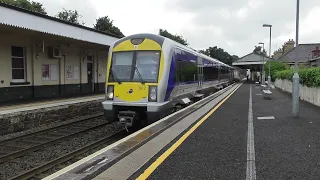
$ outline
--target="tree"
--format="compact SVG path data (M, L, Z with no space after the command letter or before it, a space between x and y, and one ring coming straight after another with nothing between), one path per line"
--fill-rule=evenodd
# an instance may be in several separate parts
M117 35L121 37L124 37L124 35L120 30L119 28L113 25L113 20L112 20L107 16L103 17L101 17L97 19L96 20L96 24L94 24L94 29L100 30L101 31L106 32Z
M159 31L159 35L166 37L175 41L182 44L183 45L189 46L187 45L189 45L186 39L185 40L182 36L178 35L174 35L170 33L166 30L160 29Z
M237 55L232 55L233 62L234 61L240 59Z
M254 51L253 49L253 53L261 55L267 56L267 53L265 49L264 49L262 53L262 47L260 46L255 46Z
M84 25L84 22L80 23L79 20L82 16L79 14L77 10L70 10L62 9L64 10L60 12L55 16L60 19L71 23L77 24L81 25L80 24Z
M275 79L275 74L279 71L281 71L286 70L291 68L286 64L283 63L279 61L269 61L271 62L267 62L264 67L266 73L266 77L270 76L269 75L269 64L270 66L270 72L272 80L273 82Z
M204 50L200 50L199 52L209 56L216 59L220 60L220 61L225 63L229 65L232 65L232 62L238 59L239 59L239 57L235 55L231 55L227 52L222 49L223 48L219 48L216 46L212 47L208 47L210 48Z
M37 2L28 0L0 0L1 3L5 3L11 5L31 11L39 13L46 15L47 15L47 13L44 8L42 3Z

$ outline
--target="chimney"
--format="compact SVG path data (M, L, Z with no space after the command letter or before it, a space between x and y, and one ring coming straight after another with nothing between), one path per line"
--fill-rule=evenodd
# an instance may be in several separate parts
M294 48L294 43L293 39L288 39L290 40L286 42L284 48L284 53L288 52L289 51Z
M312 58L315 58L319 56L319 50L320 52L318 45L312 52Z

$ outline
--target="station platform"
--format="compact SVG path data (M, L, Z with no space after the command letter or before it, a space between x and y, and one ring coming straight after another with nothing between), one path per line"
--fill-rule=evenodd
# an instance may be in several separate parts
M102 94L98 95L94 95L86 96L71 98L62 99L54 100L41 101L37 102L26 103L22 103L15 105L4 106L0 106L0 115L8 114L13 113L24 111L27 111L39 109L53 107L67 105L84 102L93 101L97 100L104 99L105 95L100 95Z
M166 126L170 117L165 118L125 138L44 179L92 179L99 180L146 179L150 180L155 179L263 179L318 179L320 175L320 140L320 108L305 102L300 101L300 118L293 118L291 111L291 95L274 88L270 97L265 99L261 86L254 84L237 84L227 89L204 104L199 103L192 106L195 111L170 126ZM161 132L159 128L165 128ZM174 113L171 117L176 117Z
M89 96L85 96L73 98L69 98L54 100L50 100L28 103L22 103L14 105L0 107L0 139L4 138L8 138L7 135L14 136L31 132L34 130L46 129L48 125L56 125L59 123L64 123L68 120L75 120L79 117L96 114L103 114L103 112L101 103L105 97L104 95L91 95Z

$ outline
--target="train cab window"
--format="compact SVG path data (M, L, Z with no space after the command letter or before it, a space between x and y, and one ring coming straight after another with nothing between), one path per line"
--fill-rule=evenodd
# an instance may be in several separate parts
M157 82L158 78L159 65L160 59L160 51L137 51L136 56L136 64L137 70L134 71L133 81L141 81L141 78L146 82Z
M130 81L132 71L132 67L133 59L134 52L114 52L112 56L112 65L111 67L112 71L110 71L110 76L109 81L111 81L112 82L117 80L122 81Z

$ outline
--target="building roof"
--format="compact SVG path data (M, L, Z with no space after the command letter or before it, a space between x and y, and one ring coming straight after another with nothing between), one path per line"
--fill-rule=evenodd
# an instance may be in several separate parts
M232 66L233 65L243 65L258 64L262 64L266 62L267 61L272 60L274 60L265 56L264 55L264 59L263 56L252 52L252 53L246 55L233 62Z
M53 17L39 13L30 11L25 9L3 3L0 3L0 24L6 25L19 28L36 31L44 33L56 35L70 38L99 44L108 45L110 46L113 42L117 40L122 37L113 34L100 31L95 29L80 25L72 23Z
M281 62L291 63L296 61L297 59L299 63L300 62L307 62L311 60L312 58L312 52L317 46L320 47L320 43L314 43L312 44L300 44L296 47L292 49L283 55L278 58L278 60L283 61ZM297 52L297 57L296 55Z

